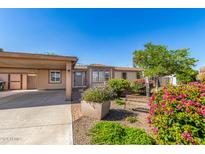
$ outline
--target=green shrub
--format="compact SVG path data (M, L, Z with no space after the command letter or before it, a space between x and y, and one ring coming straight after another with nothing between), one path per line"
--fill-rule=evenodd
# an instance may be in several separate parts
M133 144L142 145L150 145L155 144L154 138L153 140L150 136L148 136L144 130L138 128L134 128L126 127L125 132L126 130L126 135L124 139L125 139L124 142L127 145Z
M150 112L148 118L148 120L151 125L153 129L154 134L158 143L161 144L205 144L205 84L193 83L188 83L190 84L174 86L170 86L155 94L151 97L149 102L150 108Z
M115 99L114 102L119 105L125 105L125 100L121 99Z
M136 128L132 128L120 125L119 123L111 122L98 122L91 130L91 143L94 144L99 144L116 145L120 145L137 144L141 144L145 145L150 144L154 144L154 143L153 139L149 136L148 136L144 130Z
M146 94L146 90L145 79L136 79L135 81L131 83L131 91L135 93L142 94Z
M144 84L138 83L133 83L132 82L131 87L132 92L137 93L141 93L139 94L144 93L145 93L146 88Z
M112 99L113 95L112 97L112 91L108 88L90 88L86 90L83 95L83 100L90 102L102 103L106 101L110 101L108 100Z
M129 90L130 90L130 82L128 80L122 79L112 79L108 81L108 86L112 89L115 94L116 92L117 97L120 97L121 95Z
M139 120L135 117L130 116L126 118L126 122L127 121L131 123L134 123L138 121Z
M131 87L132 91L136 93L140 92L138 91L140 90L145 87L144 86L143 84L133 83L132 82Z
M91 130L92 139L91 140L92 144L107 144L111 145L118 144L118 145L122 144L122 141L125 135L125 133L124 129L120 124L111 122L100 122L96 124Z

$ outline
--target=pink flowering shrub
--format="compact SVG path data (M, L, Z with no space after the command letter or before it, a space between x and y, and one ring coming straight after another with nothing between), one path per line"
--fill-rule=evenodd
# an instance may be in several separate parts
M148 117L148 121L152 127L153 133L156 139L159 144L205 144L205 84L195 83L190 83L186 85L172 86L167 87L158 93L153 95L150 99L149 103L150 107L150 112Z

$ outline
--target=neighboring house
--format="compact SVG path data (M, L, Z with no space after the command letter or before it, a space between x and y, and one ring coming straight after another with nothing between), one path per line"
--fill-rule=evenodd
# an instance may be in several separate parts
M76 65L77 61L77 57L39 54L20 53L12 52L0 52L0 80L6 81L5 90L24 89L66 89L66 99L71 100L72 88L79 88L94 87L104 85L109 79L116 78L123 78L128 80L133 81L138 78L142 78L142 69L137 68L121 67L116 67L97 64L93 64L85 66L81 65Z
M168 75L166 76L160 77L158 81L158 86L163 87L163 86L172 85L177 85L177 81L175 76L173 75ZM148 79L151 80L153 84L154 88L156 86L155 79L155 77L152 77Z
M160 79L159 81L161 86L165 86L169 84L173 85L177 85L176 77L173 75L168 75L170 76L165 76L161 78Z

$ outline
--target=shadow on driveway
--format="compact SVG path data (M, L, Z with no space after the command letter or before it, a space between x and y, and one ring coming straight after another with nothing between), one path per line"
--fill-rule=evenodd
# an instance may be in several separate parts
M21 93L13 95L6 97L0 99L0 110L9 109L21 108L34 107L43 106L58 105L62 105L71 103L69 101L65 101L65 91L63 90L49 90L47 91L37 91L26 93Z

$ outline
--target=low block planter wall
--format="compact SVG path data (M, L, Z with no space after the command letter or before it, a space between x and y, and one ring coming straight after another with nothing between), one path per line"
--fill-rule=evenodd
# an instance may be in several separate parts
M99 119L99 120L106 116L109 112L110 108L110 101L105 102L101 103L97 103L84 101L81 101L81 111L84 116L93 117L91 118Z

